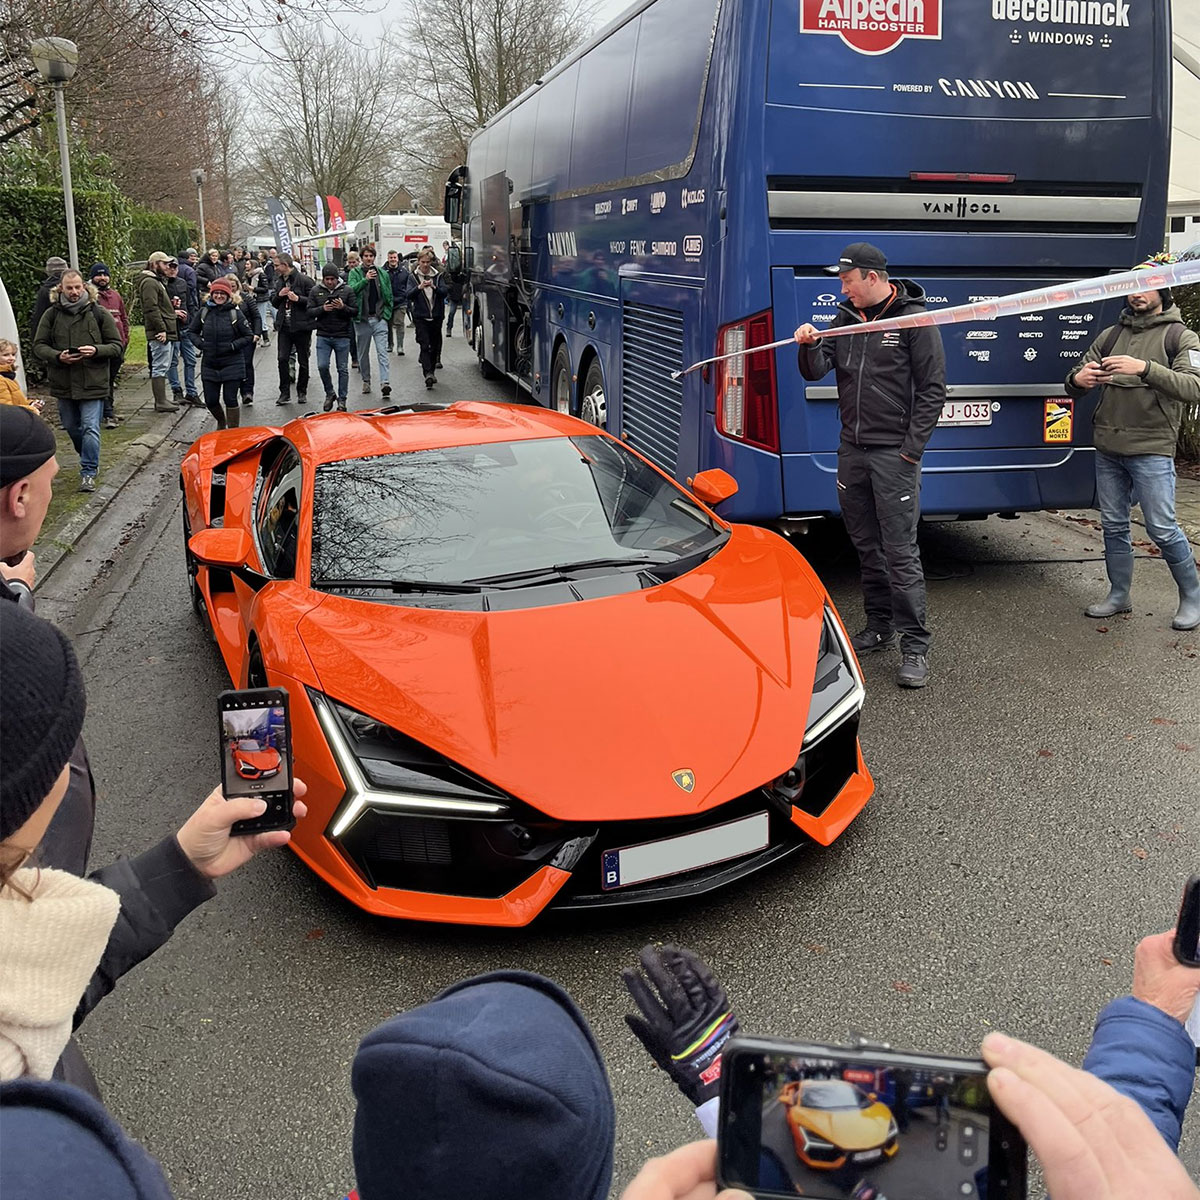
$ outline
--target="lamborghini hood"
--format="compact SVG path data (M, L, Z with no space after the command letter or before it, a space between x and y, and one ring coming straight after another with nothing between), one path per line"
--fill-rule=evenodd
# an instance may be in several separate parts
M794 765L806 728L826 593L801 558L774 533L738 525L724 547L705 564L669 583L629 594L517 611L483 613L412 608L328 595L300 621L299 631L324 694L407 734L553 818L569 822L664 817L707 809L770 781Z
M883 1104L875 1104L865 1110L828 1110L799 1107L792 1110L791 1118L799 1125L842 1150L849 1151L869 1150L882 1145L887 1140L891 1122L891 1111Z

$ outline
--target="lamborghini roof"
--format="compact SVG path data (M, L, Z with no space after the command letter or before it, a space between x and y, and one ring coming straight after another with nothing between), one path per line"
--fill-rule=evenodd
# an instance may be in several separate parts
M317 414L293 420L280 430L309 461L317 464L437 448L597 433L596 428L579 420L541 407L489 402L457 402L449 405L419 404L356 412Z

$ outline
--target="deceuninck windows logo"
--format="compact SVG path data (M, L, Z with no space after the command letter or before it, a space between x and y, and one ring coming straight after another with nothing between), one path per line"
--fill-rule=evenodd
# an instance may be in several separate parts
M905 38L940 40L942 35L942 0L800 0L800 32L836 34L850 47L860 53L874 55L886 53L893 49Z

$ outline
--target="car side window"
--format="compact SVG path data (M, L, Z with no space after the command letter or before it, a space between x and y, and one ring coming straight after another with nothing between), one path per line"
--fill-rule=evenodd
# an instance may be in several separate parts
M278 578L292 578L295 572L302 479L302 466L297 450L287 444L279 454L266 476L259 492L255 524L264 567L271 576Z

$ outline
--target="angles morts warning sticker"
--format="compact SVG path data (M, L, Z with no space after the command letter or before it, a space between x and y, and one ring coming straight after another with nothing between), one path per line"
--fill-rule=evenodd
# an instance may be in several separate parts
M1074 401L1070 399L1047 399L1044 403L1044 430L1043 439L1045 444L1064 443L1071 443L1073 435L1073 415Z
M860 53L875 55L886 53L894 48L906 37L922 39L940 39L942 35L942 0L800 0L800 32L838 34L846 44Z

